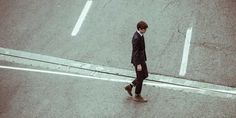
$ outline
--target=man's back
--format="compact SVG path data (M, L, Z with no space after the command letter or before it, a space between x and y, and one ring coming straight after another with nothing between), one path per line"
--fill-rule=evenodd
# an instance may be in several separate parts
M131 63L134 63L132 64L137 65L143 63L148 59L146 59L145 44L144 37L142 36L136 31L133 36L132 41L132 50Z

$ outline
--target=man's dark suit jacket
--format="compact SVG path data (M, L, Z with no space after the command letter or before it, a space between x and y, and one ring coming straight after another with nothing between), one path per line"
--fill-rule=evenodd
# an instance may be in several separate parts
M135 66L139 64L144 64L147 59L146 59L145 44L144 37L142 36L136 31L133 36L132 41L132 52L131 63L135 65Z

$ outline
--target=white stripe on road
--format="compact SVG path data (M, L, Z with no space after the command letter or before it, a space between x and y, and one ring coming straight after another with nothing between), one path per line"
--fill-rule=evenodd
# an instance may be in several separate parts
M183 54L181 66L179 74L181 76L185 76L186 74L187 67L189 54L189 50L192 36L192 27L188 29L186 34L185 43L183 51Z
M69 76L76 77L87 78L91 79L104 80L108 81L123 82L131 82L128 80L123 80L119 79L121 80L115 79L101 78L93 76L82 75L78 74L67 73L63 72L53 71L41 70L37 69L25 68L16 67L6 66L1 66L0 64L0 68L5 69L15 70L24 71L33 72L42 73L51 74L60 75Z
M228 91L222 90L224 91L219 90L209 89L210 90L206 89L194 88L181 86L168 84L155 82L144 82L145 85L153 86L155 87L168 88L176 90L185 90L186 92L199 93L207 95L211 95L209 94L215 95L209 92L211 91L220 92L224 92L221 94L218 95L222 97L226 97L228 98L232 97L234 98L235 93L236 95L236 91ZM67 76L78 77L91 79L102 80L116 82L130 83L132 81L129 79L124 79L118 78L120 79L114 79L99 77L91 76L76 74L62 72L54 71L41 70L37 69L25 68L16 67L6 66L1 66L0 64L0 68L4 69L15 70L24 71L33 72L42 73L51 74Z
M85 5L79 18L71 34L71 36L76 36L80 29L83 23L83 21L84 21L87 14L91 6L93 1L92 0L88 0Z

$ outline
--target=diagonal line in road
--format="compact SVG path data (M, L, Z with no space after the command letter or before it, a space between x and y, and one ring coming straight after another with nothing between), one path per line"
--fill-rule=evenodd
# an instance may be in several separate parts
M135 77L135 73L133 71L104 66L96 65L85 63L83 63L76 61L65 59L50 56L38 54L22 51L4 48L0 48L0 60L17 63L27 65L38 67L42 67L44 68L70 72L71 69L74 69L73 72L78 72L78 69L83 70L89 71L90 73L93 72L106 74L123 77L130 78L130 79ZM148 81L153 82L165 83L166 84L179 86L197 89L199 89L218 92L225 93L235 93L236 89L235 88L217 85L207 83L199 82L172 77L154 74L150 74Z
M84 21L89 10L91 6L93 1L92 0L88 0L85 5L77 22L71 34L71 36L76 36L80 29Z
M181 66L179 74L181 76L185 76L186 74L187 67L188 61L189 52L190 46L192 35L192 27L191 27L187 30L186 37L183 51L183 55L182 59Z
M127 83L133 81L131 80L126 78L122 78L116 79L118 78L112 78L108 76L104 77L105 76L100 77L96 76L86 75L71 73L55 71L43 70L38 69L24 68L20 67L6 66L0 65L1 70L2 69L15 70L29 72L42 73L47 74L51 74L65 76L78 77L88 79L101 80L105 81L118 82ZM156 87L158 87L170 89L183 91L185 92L198 93L206 95L216 96L226 98L230 98L235 99L236 97L236 92L232 93L224 93L220 92L218 93L214 91L205 90L203 89L193 88L181 86L174 85L162 83L156 82L145 81L144 84L145 85Z

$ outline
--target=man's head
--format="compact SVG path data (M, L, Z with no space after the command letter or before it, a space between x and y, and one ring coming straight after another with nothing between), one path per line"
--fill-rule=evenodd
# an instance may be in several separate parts
M137 30L141 32L140 33L144 34L146 31L146 30L148 27L147 23L143 21L139 21L141 22L138 22L137 26Z

